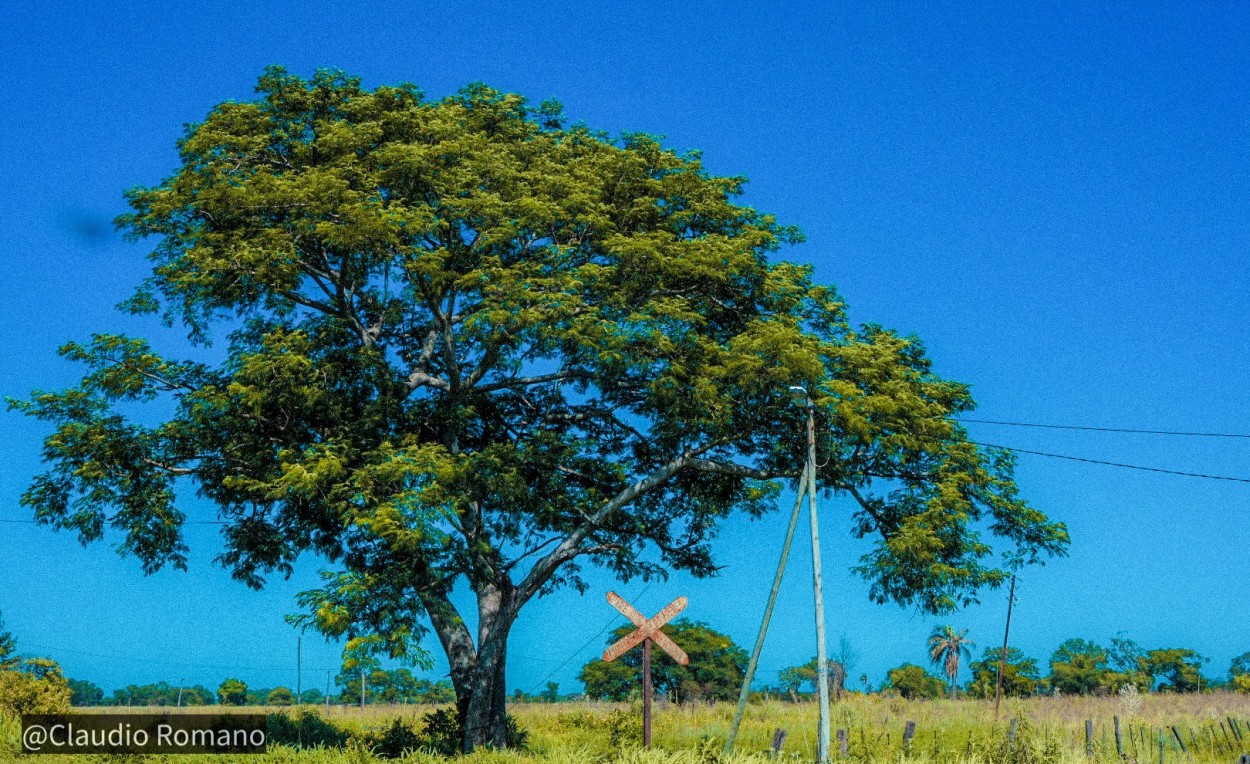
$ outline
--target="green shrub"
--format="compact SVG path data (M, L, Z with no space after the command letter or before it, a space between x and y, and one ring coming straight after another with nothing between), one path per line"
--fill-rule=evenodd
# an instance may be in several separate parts
M70 711L71 691L57 664L48 660L35 658L22 661L18 670L0 670L0 713L16 717L26 714L63 713Z
M432 711L424 716L421 736L426 744L421 747L445 756L452 756L460 753L463 736L463 727L455 708L449 707ZM510 714L506 716L505 735L505 746L511 749L526 749L528 742L528 734L517 725L515 717Z
M366 744L375 756L388 759L396 759L401 758L410 752L420 750L427 747L427 742L425 737L419 734L406 724L402 719L397 718L392 720L391 724L382 731L368 734L362 737L362 741Z
M455 708L441 708L424 715L422 719L423 725L421 735L429 748L436 753L446 756L453 756L461 751L462 727Z
M318 714L308 709L303 709L295 717L282 713L272 713L267 716L267 738L269 742L299 748L339 748L346 744L349 737L348 733L320 717Z
M618 709L613 711L608 715L607 724L611 746L616 749L631 747L640 747L642 743L642 726L641 715L637 709Z

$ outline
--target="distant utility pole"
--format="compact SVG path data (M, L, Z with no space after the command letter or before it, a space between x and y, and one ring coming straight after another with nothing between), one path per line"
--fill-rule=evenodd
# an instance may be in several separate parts
M1008 642L1012 611L1014 603L1014 592L1016 581L1016 576L1014 573L1011 578L1005 631L1003 643L998 666L994 709L995 719L998 717L1002 691L1003 675L1008 647Z
M324 698L325 702L325 709L327 713L329 712L330 700L331 672L328 669L325 676L327 676L326 683L326 690Z
M297 638L297 672L296 705L302 704L302 632Z
M362 709L365 707L366 699L366 682L365 673L362 669L361 674L361 700L360 705Z
M180 678L179 683L179 689L177 699L177 707L181 707L181 703L183 692L183 686L185 683L185 678Z

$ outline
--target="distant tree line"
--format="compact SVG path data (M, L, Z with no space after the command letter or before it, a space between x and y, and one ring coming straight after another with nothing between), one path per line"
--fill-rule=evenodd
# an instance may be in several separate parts
M254 688L237 678L226 678L215 692L201 685L174 686L166 682L129 686L115 690L111 696L106 696L104 690L89 681L74 679L68 681L73 706L201 706L217 704L231 706L288 706L297 704L295 692L288 687ZM416 678L408 669L386 670L375 668L365 673L365 703L370 704L437 704L453 702L455 697L449 682ZM336 678L335 685L339 692L330 696L329 703L357 704L361 702L360 671L345 671ZM327 701L322 690L313 688L301 691L298 702L304 704L319 704Z
M1203 676L1202 669L1209 660L1191 649L1174 647L1146 649L1127 637L1118 634L1105 645L1082 638L1071 638L1060 644L1050 657L1048 674L1043 674L1038 662L1015 647L1008 647L1002 665L1002 694L1009 697L1023 697L1043 694L1066 695L1105 695L1123 692L1201 692L1222 689L1250 693L1250 652L1234 657L1226 677ZM950 649L939 654L931 649L931 660L942 667L946 681L916 664L904 664L888 671L884 688L908 698L937 698L947 691L954 693L961 689L966 696L977 698L995 697L1002 647L987 647L978 660L967 663L972 678L959 689L956 679L960 660L949 661ZM965 641L958 653L966 658L971 643Z
M1123 692L1202 692L1222 689L1250 693L1250 651L1233 659L1226 677L1211 677L1201 674L1207 659L1189 648L1146 649L1121 634L1104 645L1082 638L1066 639L1051 655L1046 674L1037 660L1009 645L1002 663L1002 692L1005 697L1026 697L1036 695L1105 695ZM964 631L941 625L931 633L927 644L929 660L937 672L916 663L905 663L889 670L879 690L911 699L931 699L961 696L982 699L995 697L1002 647L987 647L973 661L973 643ZM657 693L677 702L736 699L745 671L747 652L728 637L704 624L681 620L662 629L690 654L690 665L682 668L663 656L653 660L653 681ZM640 691L640 650L634 649L611 663L596 659L584 665L580 677L590 699L618 701L635 698ZM857 656L844 637L828 662L829 694L836 700L850 690L870 692L875 690L866 674L858 675L858 686L852 687ZM815 657L806 663L781 669L777 684L763 688L758 693L798 701L815 693L818 674ZM609 645L632 629L623 626L609 637ZM968 682L959 683L961 667L972 673Z
M1082 638L1070 638L1055 648L1044 675L1037 660L1009 645L1002 663L1002 692L1005 698L1044 695L1105 695L1128 692L1202 692L1225 690L1250 693L1250 651L1234 658L1225 677L1208 677L1201 672L1208 659L1189 648L1144 649L1133 640L1119 634L1104 645ZM90 681L66 678L53 660L17 656L15 639L5 631L0 618L0 710L18 714L58 711L72 706L289 706L298 702L290 687L253 688L238 678L226 678L215 691L198 684L178 686L164 681L115 689L111 695ZM690 654L690 665L680 666L663 656L653 660L653 682L658 694L679 703L735 700L745 674L747 652L729 637L703 624L682 619L662 629ZM912 662L890 669L878 690L913 700L947 697L994 698L1003 648L987 646L976 660L971 660L973 643L964 631L941 625L928 637L928 657L940 674ZM455 702L451 682L418 678L407 668L387 670L370 661L339 672L329 702L351 704L369 704L439 704ZM611 663L596 659L584 665L579 678L589 699L620 701L634 699L640 691L641 651L635 648ZM814 695L818 674L815 658L805 663L780 670L777 684L755 693L798 701ZM860 674L858 687L850 687L857 657L844 637L829 662L830 695L836 700L851 691L874 692L867 674ZM559 684L548 681L543 692L531 696L518 688L511 697L514 702L555 702L583 697L559 694ZM300 693L298 703L316 704L328 701L322 690L311 688ZM632 631L628 626L613 631L608 644ZM972 677L962 685L956 680L965 664Z
M87 680L66 678L56 662L44 658L22 657L16 653L16 639L6 631L0 617L0 711L14 714L56 712L72 706L149 706L162 707L219 705L242 706L288 706L297 704L295 694L289 687L251 688L242 680L227 677L214 692L203 685L175 685L164 681L141 685L133 684L114 690L110 696L99 686ZM359 676L365 673L365 703L443 704L455 701L450 681L432 681L415 677L409 669L384 670L374 662L364 667L342 672L334 683L341 693L330 698L330 702L357 703L361 701ZM316 688L302 691L298 703L315 704L325 702L326 696Z

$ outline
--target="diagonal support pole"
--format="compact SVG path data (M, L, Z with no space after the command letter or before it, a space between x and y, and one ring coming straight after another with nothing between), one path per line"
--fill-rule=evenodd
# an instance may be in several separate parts
M744 713L754 675L770 623L771 618L785 570L794 533L796 529L805 495L808 489L808 464L799 479L799 489L783 545L780 559L761 625L747 668L737 705L732 725L724 747L724 753L727 755L732 752Z

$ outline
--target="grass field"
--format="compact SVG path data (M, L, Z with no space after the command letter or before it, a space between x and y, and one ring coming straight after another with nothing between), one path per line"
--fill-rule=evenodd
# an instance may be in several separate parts
M1004 701L999 721L994 721L992 704L976 701L906 701L878 696L854 696L833 705L833 727L848 730L848 760L855 762L913 762L923 764L1086 764L1085 719L1094 722L1094 763L1118 761L1112 731L1113 717L1120 716L1126 760L1146 764L1160 762L1160 737L1164 764L1234 764L1240 754L1250 753L1250 695L1213 693L1200 695L1150 695L1137 698L1042 698ZM495 762L620 762L624 764L708 764L773 760L767 752L776 728L787 730L783 760L814 760L816 709L814 705L767 702L749 706L735 755L726 759L719 754L732 717L733 705L660 706L655 716L654 751L638 750L638 710L622 704L567 703L513 705L512 712L529 736L527 751L482 752L460 759L467 764ZM276 746L267 755L237 757L253 764L365 764L381 760L359 745L340 750L302 750ZM417 723L429 707L371 706L365 709L333 707L325 718L336 725L358 733L382 728L398 717ZM56 757L29 757L32 764L57 764L73 762L222 762L224 757ZM21 758L17 722L6 721L0 729L0 760L11 761ZM903 747L902 734L908 720L916 722L916 734L909 747ZM430 762L446 760L427 752L413 752L404 761ZM1008 721L1018 719L1016 741L1007 741ZM1229 716L1236 721L1242 739L1231 728ZM1184 750L1176 740L1173 726L1182 737Z

